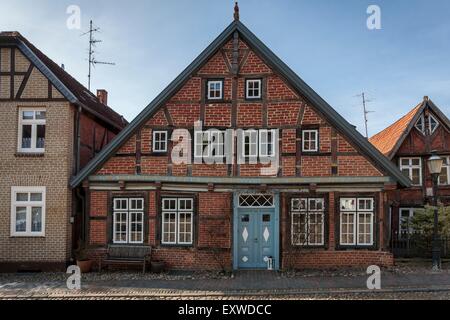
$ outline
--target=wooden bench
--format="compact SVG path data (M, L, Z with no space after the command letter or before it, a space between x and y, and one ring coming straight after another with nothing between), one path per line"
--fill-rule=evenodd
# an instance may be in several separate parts
M145 273L147 264L151 262L152 246L138 246L112 245L108 245L106 259L100 260L99 269L101 272L103 265L116 264L142 264L143 268L143 273Z

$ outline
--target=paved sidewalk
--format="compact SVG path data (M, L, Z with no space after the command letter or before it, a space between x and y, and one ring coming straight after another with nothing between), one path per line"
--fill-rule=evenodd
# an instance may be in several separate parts
M65 275L61 275L59 280L44 281L45 274L34 277L27 275L22 281L20 276L0 277L0 299L29 298L45 299L50 298L122 298L126 297L143 298L177 298L237 297L250 296L263 298L280 296L351 293L356 294L369 292L366 286L367 276L360 272L354 274L342 275L327 274L304 276L291 276L265 271L240 271L233 278L205 279L147 279L143 276L136 275L136 279L121 279L120 275L103 280L86 276L82 283L82 290L70 290L66 289ZM383 290L378 293L441 292L450 293L450 272L444 271L439 273L402 273L382 272L381 284Z

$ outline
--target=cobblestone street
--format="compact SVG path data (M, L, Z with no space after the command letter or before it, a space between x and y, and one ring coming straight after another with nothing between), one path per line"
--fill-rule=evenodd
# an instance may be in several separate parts
M417 268L399 267L382 270L381 282L382 290L374 292L368 290L366 285L367 277L364 270L314 271L290 272L281 273L260 271L237 272L233 275L214 273L188 273L148 274L117 272L91 273L82 276L81 290L68 290L65 284L69 275L61 273L21 274L0 274L0 299L170 299L231 299L235 300L246 299L348 299L450 299L450 271L446 270L436 273L431 272L428 268Z

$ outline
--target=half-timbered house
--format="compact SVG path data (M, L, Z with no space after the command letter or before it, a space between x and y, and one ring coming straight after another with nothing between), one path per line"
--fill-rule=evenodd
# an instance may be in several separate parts
M122 117L107 106L107 91L99 90L99 98L90 92L25 38L17 32L0 32L0 133L1 137L0 170L0 270L37 270L62 269L71 258L72 250L81 229L72 223L77 204L81 202L75 191L69 188L69 180L97 154L127 123Z
M446 116L427 96L407 114L390 126L371 138L370 142L395 164L412 182L412 187L388 192L388 199L391 210L391 220L393 240L412 231L409 225L410 220L418 209L423 209L426 204L431 205L433 193L432 178L427 165L427 161L434 152L445 160L438 183L438 194L441 204L450 205L450 121Z
M152 259L163 261L171 268L186 269L273 269L377 265L384 266L393 264L393 257L387 249L388 221L387 191L410 185L410 180L284 63L241 22L236 14L235 20L90 163L70 183L85 195L85 239L95 260L103 259L107 246L122 246L151 245L153 249ZM270 164L259 161L270 157ZM211 157L218 162L209 164Z

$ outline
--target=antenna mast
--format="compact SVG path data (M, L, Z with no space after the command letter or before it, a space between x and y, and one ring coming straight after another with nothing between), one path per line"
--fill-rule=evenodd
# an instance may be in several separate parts
M362 92L362 94L356 96L358 97L362 97L363 109L364 114L365 132L367 140L369 138L368 127L368 115L369 113L373 113L375 111L371 111L367 110L367 103L372 102L372 100L368 100L367 101L365 92Z
M111 65L115 65L115 63L98 61L96 60L94 54L97 52L93 50L96 44L102 42L102 40L98 40L94 38L94 33L100 32L100 28L96 27L95 29L93 26L93 22L91 19L90 23L90 27L89 31L81 35L83 36L89 34L89 60L88 58L89 63L88 84L88 89L90 92L91 88L92 67L95 67L96 64Z

